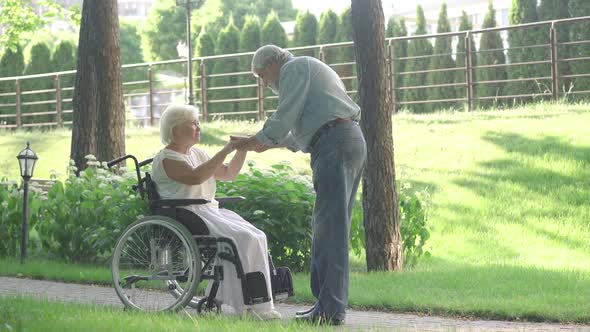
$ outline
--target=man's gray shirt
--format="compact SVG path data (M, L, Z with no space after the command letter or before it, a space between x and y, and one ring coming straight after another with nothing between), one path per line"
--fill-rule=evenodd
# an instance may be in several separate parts
M283 144L293 151L309 152L309 144L315 132L324 124L337 118L351 118L357 122L360 118L360 108L347 94L343 83L336 72L327 65L312 57L292 57L281 67L279 75L279 103L276 111L266 122L263 128L256 135L257 139L263 143L269 145Z

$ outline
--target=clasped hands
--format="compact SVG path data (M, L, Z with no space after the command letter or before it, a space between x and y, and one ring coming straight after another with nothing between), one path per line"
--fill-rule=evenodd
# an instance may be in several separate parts
M254 151L260 153L268 150L271 146L260 142L255 136L239 136L231 135L230 138L230 142L236 150L241 151Z

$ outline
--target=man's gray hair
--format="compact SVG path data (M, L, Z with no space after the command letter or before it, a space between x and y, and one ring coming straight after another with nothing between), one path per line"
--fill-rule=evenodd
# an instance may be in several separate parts
M275 61L279 62L279 64L282 64L291 57L293 56L290 52L277 46L269 44L261 47L256 51L252 59L251 70L254 75L257 76L256 71L258 69L264 69L270 62Z
M187 122L191 122L198 119L198 111L194 106L190 105L173 104L168 106L162 114L160 118L160 137L161 141L164 145L168 145L173 142L173 129L178 125Z

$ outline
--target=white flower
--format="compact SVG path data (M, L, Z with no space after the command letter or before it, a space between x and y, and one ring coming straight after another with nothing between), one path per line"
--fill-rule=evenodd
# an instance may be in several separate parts
M101 183L98 185L99 189L105 189L107 186L107 184L103 183Z
M108 163L103 161L101 164L104 169L108 169L109 167L108 168Z
M4 201L1 203L2 208L4 208L4 209L8 208L8 202Z
M91 160L87 162L87 165L90 166L96 167L100 166L100 162L96 161L93 161Z
M102 203L105 203L112 198L110 197L112 196L105 196L102 201L104 202Z
M70 159L69 165L71 166L75 166L75 161L72 159Z
M96 161L96 157L94 155L90 154L89 154L84 157L84 158L90 161Z

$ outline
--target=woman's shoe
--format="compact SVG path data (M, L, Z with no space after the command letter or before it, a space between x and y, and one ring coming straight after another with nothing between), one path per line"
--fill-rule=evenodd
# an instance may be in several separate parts
M262 320L271 320L280 319L282 316L278 311L274 310L267 310L269 311L260 312L254 311L250 311L248 312L252 315L250 316L256 317Z

